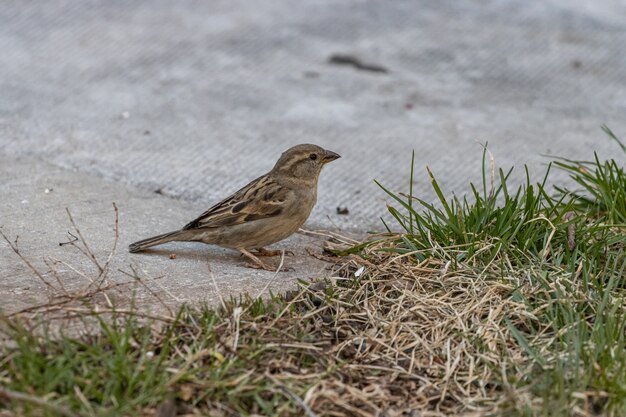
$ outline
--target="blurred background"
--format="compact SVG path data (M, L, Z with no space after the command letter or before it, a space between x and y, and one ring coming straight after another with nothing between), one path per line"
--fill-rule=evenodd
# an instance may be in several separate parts
M312 142L340 153L344 158L328 166L321 178L318 205L309 223L315 227L380 228L378 217L385 212L384 195L371 180L376 179L395 191L408 191L411 151L416 150L415 192L430 200L433 196L424 166L429 165L446 191L466 192L468 179L480 179L481 143L488 142L498 167L516 166L520 179L527 162L533 175L542 175L550 155L590 159L594 150L619 159L621 152L599 128L605 123L620 137L626 137L626 4L623 0L471 1L273 1L59 0L38 1L4 0L0 16L0 157L41 159L58 166L179 199L210 204L271 168L282 151L297 143ZM337 207L347 208L348 214L338 214Z

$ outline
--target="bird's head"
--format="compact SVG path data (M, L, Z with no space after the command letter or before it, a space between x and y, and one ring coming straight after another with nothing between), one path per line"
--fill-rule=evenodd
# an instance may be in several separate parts
M310 144L299 144L283 152L280 158L277 162L272 170L274 174L301 179L307 181L316 181L324 165L341 157L337 153L324 149L316 145Z

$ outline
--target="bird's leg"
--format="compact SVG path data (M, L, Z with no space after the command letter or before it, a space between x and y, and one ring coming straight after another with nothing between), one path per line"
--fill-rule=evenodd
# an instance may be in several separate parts
M238 248L238 249L243 255L247 257L255 263L250 265L250 267L257 269L262 269L273 272L276 271L276 268L271 268L273 267L269 266L263 262L256 256L247 250L243 248Z
M255 255L259 257L269 257L278 256L282 255L283 250L268 250L261 247L262 248L257 248L255 251ZM290 251L285 251L285 255L294 255L294 253Z

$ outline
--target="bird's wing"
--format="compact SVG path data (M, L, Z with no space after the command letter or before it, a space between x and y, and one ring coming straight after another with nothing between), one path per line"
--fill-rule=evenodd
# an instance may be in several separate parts
M240 190L210 208L196 219L184 226L183 230L229 226L280 215L283 211L287 201L294 197L293 192L279 184L266 175L256 179Z

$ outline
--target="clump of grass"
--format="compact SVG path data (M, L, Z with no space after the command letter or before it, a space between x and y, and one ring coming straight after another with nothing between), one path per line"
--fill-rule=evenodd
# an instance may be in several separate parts
M563 195L570 195L574 197L577 209L601 219L611 225L619 225L626 228L626 173L616 160L612 159L602 162L598 159L598 155L594 151L594 161L576 161L564 158L560 158L555 162L556 166L570 174L570 176L582 189L572 191L557 186L557 190ZM618 144L626 155L626 147L608 127L603 126L604 132Z
M523 185L511 191L508 186L513 169L506 171L499 169L496 176L493 160L491 174L487 169L487 148L482 155L482 184L480 189L470 183L470 195L446 197L432 171L427 167L430 182L437 197L437 203L431 203L413 195L412 185L408 194L392 192L382 184L377 183L400 207L388 205L388 210L403 230L389 250L410 255L421 261L436 255L437 248L446 247L453 256L452 261L470 260L478 265L501 259L520 265L533 260L551 258L567 263L576 263L580 256L593 257L604 249L623 250L623 233L617 230L626 226L626 174L615 160L600 162L596 155L595 162L584 162L561 159L554 162L557 168L567 171L575 182L582 185L584 190L570 191L557 185L555 193L546 188L552 167L551 163L540 182L532 183L525 168ZM413 180L414 154L411 163L411 185ZM624 147L609 129L605 128L619 144ZM601 267L603 259L595 258ZM391 228L385 224L390 233Z
M533 184L525 169L525 183L512 191L506 186L514 169L504 172L501 168L496 176L492 170L491 187L487 186L488 173L486 169L487 148L483 152L482 187L480 191L474 184L470 184L471 195L460 197L455 195L447 199L433 173L428 169L430 181L438 199L436 205L413 195L412 188L408 194L396 194L377 182L380 187L397 202L404 211L388 205L389 211L406 233L399 237L402 241L392 249L397 252L409 252L420 261L425 260L438 247L454 248L454 262L468 259L478 263L487 263L504 253L517 263L526 263L530 257L538 258L545 257L557 247L561 248L567 246L567 228L578 220L569 216L574 208L574 199L567 193L556 200L547 193L545 185L551 172L549 167L541 182Z

